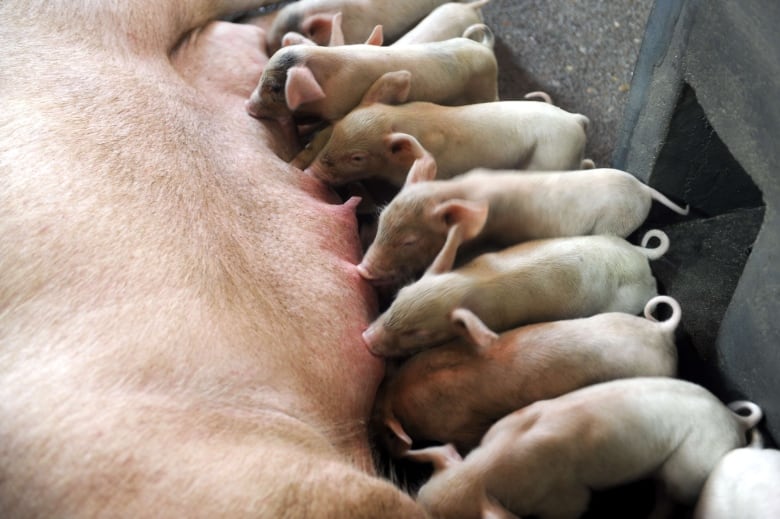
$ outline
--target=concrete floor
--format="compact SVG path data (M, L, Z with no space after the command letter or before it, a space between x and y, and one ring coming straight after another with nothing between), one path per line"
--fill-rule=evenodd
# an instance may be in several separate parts
M610 166L616 137L619 130L635 64L648 16L653 4L651 0L493 0L482 9L486 22L496 34L496 53L499 63L500 94L502 99L520 99L528 91L543 90L551 95L555 104L567 110L582 113L590 118L589 141L586 154L601 167Z

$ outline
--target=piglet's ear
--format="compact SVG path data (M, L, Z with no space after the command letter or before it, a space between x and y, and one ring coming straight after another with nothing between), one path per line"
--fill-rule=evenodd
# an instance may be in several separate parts
M333 16L331 26L330 36L328 46L340 46L345 44L345 40L344 35L342 29L342 13L338 12Z
M460 225L453 225L448 230L445 242L441 249L425 272L423 276L442 274L451 271L454 265L457 255L457 251L463 241Z
M388 72L379 77L369 88L366 92L361 102L362 105L368 105L376 103L391 104L400 104L406 102L409 95L411 84L411 73L406 70L398 70L400 71Z
M325 97L325 93L308 67L302 66L295 66L288 69L285 87L285 93L287 106L291 110L295 110L301 105L305 103L321 100Z
M453 310L450 315L451 321L456 325L463 336L481 348L485 348L489 347L498 339L498 335L484 324L484 322L470 310L461 307Z
M483 229L487 219L489 207L487 201L473 201L458 199L452 199L437 205L433 212L434 217L439 218L448 228L458 224L461 229L461 236L464 241L475 238Z
M406 453L404 457L420 463L433 463L435 473L462 462L462 458L452 444L445 445L435 446L421 449L411 450Z
M414 136L402 133L392 133L385 140L392 158L402 164L406 164L410 160L414 160L405 180L405 185L434 180L437 172L437 167L435 159L432 154L425 149Z
M334 24L334 19L339 13L321 13L306 17L302 22L300 26L302 33L304 34L319 45L326 45L331 38Z
M405 186L420 182L431 181L435 179L437 171L437 167L435 159L429 152L425 151L423 156L416 158L406 177Z
M481 201L471 201L454 199L446 202L440 203L432 212L434 223L439 222L439 227L447 228L447 238L442 248L424 274L440 274L451 270L455 262L458 249L462 242L476 237L483 228L487 217L488 207L487 202Z
M383 25L376 25L369 36L365 43L365 44L370 45L380 46L384 44L383 35Z
M384 141L388 159L397 164L410 166L417 160L424 157L427 152L414 136L404 133L393 133L384 137Z

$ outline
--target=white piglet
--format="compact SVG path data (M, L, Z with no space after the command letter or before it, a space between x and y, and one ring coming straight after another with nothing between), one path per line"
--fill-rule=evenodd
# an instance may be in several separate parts
M724 456L709 476L698 500L694 514L694 519L767 519L780 517L780 450L763 448L763 441L757 431L754 431L754 439L749 446L731 451Z
M494 101L497 97L497 63L491 47L468 38L461 37L444 41L391 47L368 44L343 45L327 47L311 45L294 45L282 48L271 57L246 105L248 112L255 117L286 120L293 116L298 120L317 119L333 121L342 117L358 105L375 82L386 73L395 72L404 78L405 96L410 100L435 102L445 105L454 105Z
M688 504L694 503L708 475L727 452L745 445L745 433L761 419L761 409L748 401L734 405L750 413L745 417L733 412L702 386L673 378L652 377L617 380L583 388L554 399L537 402L498 421L485 435L480 445L461 461L452 448L438 447L408 453L413 459L435 462L439 468L418 493L417 500L434 517L453 519L479 519L490 511L500 517L532 515L541 519L576 519L586 511L592 490L600 490L649 477L661 480L672 499Z
M429 270L421 279L401 289L388 309L377 318L362 335L372 354L384 356L402 356L442 343L457 336L459 326L452 321L452 312L457 308L466 308L481 318L490 329L500 332L525 324L583 317L606 312L623 312L639 314L648 300L657 295L656 283L647 260L660 258L668 248L668 238L663 232L653 230L645 234L644 245L654 236L662 241L656 249L633 245L619 237L602 235L530 241L498 252L482 255L458 269L447 272L444 263L440 262L441 270Z
M534 239L596 234L609 234L626 237L645 221L654 199L679 214L687 214L689 209L678 206L656 190L644 184L629 173L614 169L594 169L578 171L533 173L522 171L498 171L479 169L451 179L434 181L435 165L428 162L424 168L421 162L411 168L405 185L399 193L381 212L376 236L358 268L365 278L380 283L389 283L417 274L429 266L446 241L449 234L458 234L460 242L477 245L485 242L507 246Z
M557 397L584 386L619 378L643 376L675 376L677 356L674 334L681 317L679 304L670 296L656 296L644 308L645 318L617 312L601 314L585 318L527 325L498 335L490 329L471 311L461 308L452 311L452 318L466 337L412 356L382 383L375 407L374 424L381 440L393 456L401 456L417 441L452 443L461 453L472 449L492 424L504 416L536 401ZM668 319L658 322L651 315L659 304L669 305L673 311Z
M502 101L475 103L463 106L444 106L430 102L410 102L409 83L414 78L388 73L368 90L359 106L334 124L330 139L307 170L322 181L336 185L373 177L377 177L399 188L403 185L412 162L419 156L419 145L429 152L435 160L438 178L449 178L476 168L504 169L511 168L547 171L581 169L586 141L586 131L589 121L584 115L569 112L547 103L532 101Z

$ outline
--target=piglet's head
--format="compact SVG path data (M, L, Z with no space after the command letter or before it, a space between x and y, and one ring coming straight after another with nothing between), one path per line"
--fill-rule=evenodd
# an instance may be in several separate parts
M376 284L385 283L413 276L428 268L429 272L438 273L451 271L459 245L463 242L474 238L483 230L488 214L488 203L481 200L474 201L450 197L452 181L435 181L436 163L432 155L411 135L397 133L390 136L397 145L408 146L415 159L408 173L402 190L380 214L376 237L366 253L359 269L368 280Z
M362 334L363 339L368 349L373 355L385 357L399 357L409 355L420 349L427 343L430 336L429 332L423 328L417 328L406 330L399 330L391 328L384 324L385 319L381 317L369 326Z
M376 237L367 251L361 264L366 272L371 274L369 281L376 284L413 277L428 268L437 273L446 272L452 268L459 245L464 241L471 240L480 233L486 221L488 208L486 202L446 198L438 188L447 181L408 183L380 214Z
M307 170L311 174L316 178L331 185L340 185L374 176L376 172L384 168L382 136L389 126L380 114L373 114L359 109L353 111L333 125L330 138Z
M416 282L401 289L390 307L373 322L363 334L363 339L369 351L378 356L391 357L405 356L442 343L455 337L457 333L449 318L449 314L457 300L457 296L447 290L448 280L441 276L425 276Z
M291 117L291 112L287 109L284 97L284 79L266 67L260 81L245 104L245 108L250 115L256 118L263 119L278 119Z
M380 214L376 236L357 269L363 278L376 285L396 285L400 282L422 272L444 243L444 238L427 224L427 218L424 218L429 201L426 194L413 189L409 190L405 187ZM414 137L404 134L393 134L395 138L408 142L415 159L407 176L407 186L411 177L415 179L413 184L434 179L436 172L436 163L431 154L424 149Z
M371 177L382 178L398 187L402 186L407 174L419 152L411 141L401 138L392 131L395 117L392 108L384 101L402 102L406 99L411 76L408 71L398 71L385 74L372 85L364 96L360 105L334 124L330 140L309 168L311 174L323 181L332 185L339 185Z
M300 46L290 46L280 50L273 55L264 69L259 82L246 104L246 108L250 115L259 118L270 118L277 119L288 118L303 105L325 99L325 93L310 68L304 64Z
M330 139L309 168L311 174L323 181L332 185L339 185L367 178L381 178L397 187L401 187L411 166L416 162L415 151L405 138L389 131L392 122L386 118L381 107L355 110L334 125Z

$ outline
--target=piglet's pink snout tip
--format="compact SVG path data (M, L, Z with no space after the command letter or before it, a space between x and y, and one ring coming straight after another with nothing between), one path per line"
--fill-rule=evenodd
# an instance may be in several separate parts
M397 282L397 278L391 275L382 273L378 273L367 264L366 265L365 261L355 266L358 273L364 280L369 282L373 286L379 288L389 286L394 286Z
M362 262L355 267L358 273L364 280L368 281L372 281L376 279L376 278L364 264Z
M362 333L362 337L365 344L369 352L373 355L377 356L381 356L381 354L377 352L377 346L381 341L381 326L377 326L376 324L373 324Z
M244 106L247 113L253 117L257 118L261 118L262 114L260 108L260 104L258 100L254 94L250 98L245 101Z
M251 99L247 99L244 104L245 109L248 114L254 117L257 117L256 109L256 105Z

